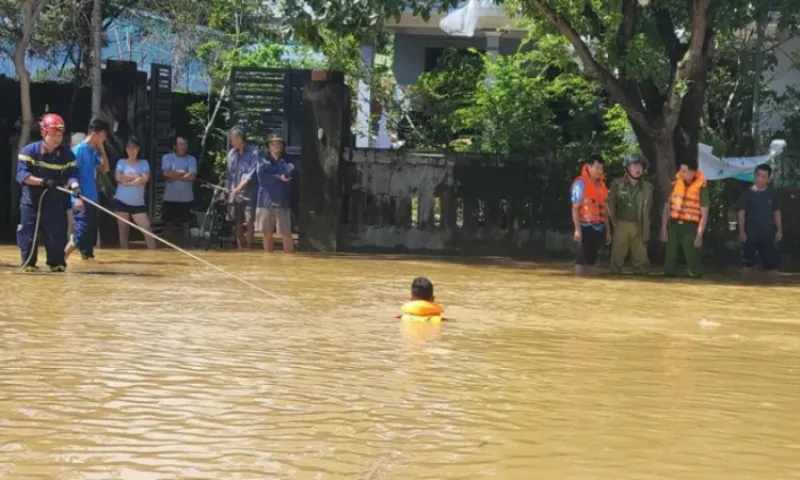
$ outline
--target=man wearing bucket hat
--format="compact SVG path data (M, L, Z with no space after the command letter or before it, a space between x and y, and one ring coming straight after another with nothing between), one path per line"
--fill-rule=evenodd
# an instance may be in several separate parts
M277 133L269 134L267 142L269 150L267 158L260 158L256 168L234 191L235 194L250 185L257 184L258 188L255 221L255 229L262 232L265 251L273 252L273 235L276 231L281 238L284 251L288 253L293 253L293 239L291 229L291 180L295 170L294 165L285 159L285 139Z
M654 193L654 188L651 183L641 178L647 166L647 159L638 153L627 156L625 163L626 172L624 176L613 181L609 192L608 205L609 218L614 227L614 232L610 260L611 273L620 274L625 262L629 254L634 273L639 274L646 274L649 264L647 246L650 236L650 222Z

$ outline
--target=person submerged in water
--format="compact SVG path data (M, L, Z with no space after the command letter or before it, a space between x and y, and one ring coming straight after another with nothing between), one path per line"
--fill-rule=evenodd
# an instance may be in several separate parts
M411 287L411 299L401 307L402 315L398 316L403 322L412 323L420 323L424 322L433 323L439 323L445 320L442 316L444 312L443 308L435 302L433 282L424 277L419 277L413 280Z

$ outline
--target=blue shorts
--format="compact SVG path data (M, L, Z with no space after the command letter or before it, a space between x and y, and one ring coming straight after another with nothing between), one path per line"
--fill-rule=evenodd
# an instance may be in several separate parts
M98 218L98 212L95 207L87 204L83 212L78 212L73 210L73 216L74 220L73 227L73 237L72 242L81 252L85 256L93 256L93 250L97 240Z
M775 270L780 266L781 260L781 256L777 246L774 240L757 241L747 240L742 246L742 263L744 267L751 268L761 263L764 269L770 271Z

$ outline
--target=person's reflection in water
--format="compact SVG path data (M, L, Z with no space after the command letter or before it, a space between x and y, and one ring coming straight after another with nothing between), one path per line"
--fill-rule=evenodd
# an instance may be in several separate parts
M442 324L416 323L401 323L401 333L404 338L417 342L426 342L438 340L441 336L442 330ZM424 343L419 344L424 347Z

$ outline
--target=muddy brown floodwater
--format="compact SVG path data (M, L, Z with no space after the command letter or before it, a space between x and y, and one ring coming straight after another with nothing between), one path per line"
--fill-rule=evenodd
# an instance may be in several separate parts
M199 254L279 296L276 301L174 252L100 250L94 264L74 259L67 275L12 275L18 252L2 246L0 256L0 475L2 479L494 479L618 479L756 480L800 479L800 297L797 286L765 288L727 284L598 279L576 281L564 268L502 261L469 264L407 257L338 257L228 252ZM406 330L393 319L416 275L427 275L435 282L437 297L454 321L437 330Z

